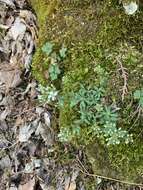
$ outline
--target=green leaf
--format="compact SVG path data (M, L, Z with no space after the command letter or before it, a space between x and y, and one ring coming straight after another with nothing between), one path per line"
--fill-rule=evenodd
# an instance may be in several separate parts
M59 74L61 73L60 69L57 63L53 63L55 64L51 64L49 68L49 74L51 78L52 81L57 79Z
M143 97L141 97L139 103L142 108L143 108Z
M134 99L140 99L141 95L141 90L136 90L134 93Z
M53 44L49 42L47 42L47 43L43 45L42 50L42 51L48 55L50 55L53 50Z
M127 143L130 142L130 136L127 131L117 127L118 121L118 115L117 110L114 109L112 104L110 105L108 104L103 100L106 99L106 92L107 84L103 86L104 81L106 80L108 75L101 67L97 67L96 70L97 74L96 76L99 80L98 82L93 85L88 85L88 83L82 84L79 82L77 82L74 90L70 89L69 92L64 93L65 102L64 100L63 106L67 105L69 110L70 109L72 114L73 112L74 114L70 121L71 123L72 124L66 126L64 129L69 131L68 135L66 139L70 141L70 140L75 138L75 139L79 138L79 140L83 141L87 144L97 137L102 142L107 144L108 145L113 144L111 145L115 145L123 142ZM141 104L143 105L143 98L140 103ZM66 82L67 78L66 79L65 77L64 82ZM99 178L99 182L100 184L100 180Z
M65 58L66 56L67 48L63 47L62 47L59 52L61 57L61 58Z

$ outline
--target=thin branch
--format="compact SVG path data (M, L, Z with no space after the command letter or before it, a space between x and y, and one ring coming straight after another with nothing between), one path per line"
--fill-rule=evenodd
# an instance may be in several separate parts
M123 66L120 60L117 58L117 61L119 65L120 66L119 71L121 71L122 74L121 75L123 79L123 84L124 82L122 89L122 101L123 103L126 94L128 94L128 86L127 82L128 80L128 76L127 69L124 67Z
M141 115L142 113L143 115L143 109L139 104L136 110L133 114L132 119L137 115L137 117L134 123L133 122L133 126L139 119Z
M117 182L128 185L137 186L141 188L143 188L143 184L135 183L127 181L123 181L118 179L113 178L100 175L96 174L92 174L88 172L88 171L82 163L78 157L77 156L77 160L81 167L80 166L80 171L84 174L89 176L104 179L112 181ZM82 170L81 168L82 166Z

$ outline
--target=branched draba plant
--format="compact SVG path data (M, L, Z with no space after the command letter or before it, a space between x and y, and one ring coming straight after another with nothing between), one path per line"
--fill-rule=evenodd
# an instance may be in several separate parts
M60 67L60 63L66 56L67 50L68 49L63 46L61 48L58 53L55 51L54 50L54 44L53 44L49 42L48 42L44 44L42 48L43 53L47 56L47 58L45 62L48 61L50 62L48 72L49 70L49 74L51 81L53 81L57 79L61 72Z
M38 99L40 103L44 103L44 104L46 103L51 104L57 100L58 91L56 89L53 85L47 86L45 87L41 85L39 85L38 88L38 90L40 94L38 95Z
M103 101L105 97L106 91L105 92L106 75L103 69L98 67L97 69L99 75L102 74L102 78L100 75L100 85L96 87L97 86L87 86L80 84L80 89L76 92L72 92L67 96L70 96L69 105L70 109L73 109L76 113L76 117L73 121L71 126L66 128L61 129L61 131L59 135L59 138L63 141L68 141L73 139L74 138L82 138L84 129L87 131L86 136L88 136L88 139L93 140L96 136L100 139L105 143L107 143L107 145L114 144L118 144L123 141L127 143L131 140L131 137L126 130L122 130L121 128L117 128L118 114L116 110L111 106L113 105L108 105Z

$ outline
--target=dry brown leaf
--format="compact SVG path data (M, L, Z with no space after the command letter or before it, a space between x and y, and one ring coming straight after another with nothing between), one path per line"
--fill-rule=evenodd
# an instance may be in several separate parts
M18 188L18 190L34 190L35 183L35 179L34 178L30 180L30 181L23 185L20 185Z
M69 187L68 190L75 190L76 188L76 183L75 182L71 182Z
M70 183L71 179L72 178L68 177L65 179L65 188L63 189L68 190L69 190Z
M15 122L15 127L17 127L21 125L23 125L24 121L21 116L18 116Z
M7 96L4 97L0 103L0 106L3 106L11 108L15 105L15 102L12 96L7 95Z
M51 132L49 127L46 126L48 125L43 124L45 123L39 122L39 124L35 132L35 134L36 136L41 135L42 138L47 146L51 146L54 142L54 137L52 133Z
M21 18L27 19L26 20L26 21L30 21L31 20L36 22L36 17L31 11L27 10L20 10L20 14L19 14Z
M16 3L17 7L21 9L23 9L26 4L26 0L17 0Z
M0 82L1 84L5 84L7 91L10 88L14 88L20 84L22 80L21 81L20 75L21 77L21 71L18 67L17 65L5 64L4 64L0 66Z
M71 178L67 178L65 181L65 190L76 190L76 180L79 172L80 171L77 170L73 171Z
M10 29L9 32L9 36L11 36L14 40L18 40L16 39L21 35L22 35L26 32L26 28L25 24L22 23L20 18L18 17L17 17L14 23Z
M6 85L6 89L8 90L10 88L14 88L20 84L21 82L21 77L20 79L21 73L22 72L18 69L14 69L10 70L0 70L0 81L1 83Z
M12 186L5 190L18 190L16 186L14 186L16 185Z
M49 127L51 126L51 121L50 117L51 117L49 112L45 112L44 115L45 124Z
M15 8L15 6L13 2L13 0L0 0L0 2L4 3L12 8Z
M65 190L75 190L76 188L76 182L75 181L71 181L73 180L69 177L67 177L65 181Z
M66 184L65 184L65 190L76 190L76 183L75 182L71 182L69 183L69 181L66 182ZM69 179L68 179L69 180Z
M21 21L26 25L27 29L31 32L32 38L33 40L37 40L38 34L38 30L36 24L36 19L35 15L31 12L26 10L21 10L20 13Z
M27 124L26 123L22 126L21 127L20 125L18 138L20 142L24 142L28 141L32 134L33 133L34 133L37 128L39 123L39 119L37 119L32 122L33 123Z
M31 68L30 67L32 60L32 54L24 56L24 65L27 71Z
M42 107L36 107L36 114L37 112L38 116L42 116L40 115L44 112L44 108Z
M6 20L6 25L9 27L11 27L13 22L14 22L14 16L10 15L12 16L9 16Z
M8 155L7 155L1 159L0 162L0 168L2 169L7 168L11 168L11 166L12 164Z
M10 112L9 108L7 108L1 113L0 114L0 121L4 121L6 118L10 113Z

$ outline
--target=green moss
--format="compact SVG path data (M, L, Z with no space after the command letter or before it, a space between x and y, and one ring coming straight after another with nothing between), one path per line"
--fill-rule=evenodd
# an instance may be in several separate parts
M39 28L39 36L38 38L36 52L33 59L33 63L32 66L33 70L33 74L37 80L43 83L46 83L47 81L48 76L47 72L44 67L43 61L44 57L42 53L41 52L41 46L47 41L51 41L58 45L66 44L69 48L71 47L80 41L84 38L86 39L88 33L88 38L90 38L94 37L96 32L96 27L98 22L99 21L94 18L95 6L98 7L91 1L79 1L79 3L76 2L78 1L64 1L62 2L58 0L48 1L44 0L40 1L36 1L30 0L33 7L36 12L38 18ZM69 64L67 66L65 63L65 67L67 68ZM99 8L100 6L100 2L98 6Z
M63 74L64 76L61 90L61 94L64 96L71 91L75 91L79 89L79 83L84 83L86 86L91 85L96 85L96 75L94 71L95 66L100 65L109 73L109 80L105 102L108 104L114 103L119 109L119 116L118 127L129 130L129 132L134 134L134 142L129 145L122 144L118 146L106 147L101 147L94 136L92 143L96 146L87 146L87 155L92 164L94 172L103 175L136 181L136 175L140 176L143 170L142 165L143 146L141 130L143 125L143 120L141 116L135 124L136 118L132 117L138 105L133 101L132 94L137 89L143 84L142 75L143 71L142 60L142 34L143 12L141 9L135 16L130 16L126 15L117 1L112 0L96 1L80 1L76 0L70 1L61 1L62 3L56 3L56 5L45 0L41 1L36 0L38 2L33 1L33 5L36 11L40 23L39 27L40 29L39 33L38 48L34 57L33 64L33 73L38 80L43 83L48 80L46 66L42 65L44 61L44 57L42 54L40 49L45 41L52 41L58 44L66 44L68 47L68 57L63 66L64 69ZM67 98L63 109L60 110L60 129L68 129L76 115L74 110L69 107L69 99ZM123 102L121 99L122 92L121 91L124 84L124 79L122 78L122 74L119 70L120 67L116 59L119 58L128 73L127 83L128 81L128 91ZM85 137L84 146L86 141L90 143L86 137L86 129L82 132ZM79 145L79 143L76 139L74 143ZM107 155L103 154L106 149Z
M140 138L136 138L132 144L128 145L122 145L118 146L115 150L115 147L110 147L109 150L109 157L112 163L112 166L118 171L118 175L121 176L122 179L129 179L130 181L134 180L132 179L139 180L139 177L141 177L143 169L143 145L141 144L141 140Z
M30 0L30 2L37 15L38 21L39 32L38 36L36 53L35 54L33 59L32 68L34 77L41 83L44 84L48 83L47 82L48 76L47 67L48 69L47 64L44 64L44 56L41 50L42 45L47 41L49 40L49 38L47 30L47 21L51 19L48 18L51 18L53 14L56 10L58 6L59 3L58 0L54 0L50 1L46 0Z
M95 141L95 136L92 137L93 141L87 138L89 132L87 128L82 129L82 134L79 139L72 139L72 143L74 143L77 145L86 144L90 143L87 147L87 156L92 164L93 170L97 174L115 178L130 180L132 181L137 179L137 176L141 176L143 161L142 162L143 149L141 133L142 127L142 118L139 119L137 123L134 123L136 118L132 117L136 110L134 102L132 102L132 95L136 88L140 86L141 81L142 69L142 62L141 64L142 57L140 53L133 48L128 45L128 47L125 45L114 47L117 49L111 49L108 53L97 48L96 43L92 42L78 44L74 49L71 49L71 65L68 69L70 70L65 74L63 81L63 85L62 94L66 95L70 92L79 90L79 83L83 83L88 86L89 85L96 85L96 74L94 73L94 69L98 64L103 66L107 69L110 74L110 78L107 91L107 99L106 103L114 102L116 106L120 108L119 112L119 116L118 127L122 127L124 129L129 130L130 133L134 135L134 140L132 144L126 145L122 144L119 146L103 147ZM71 125L73 121L77 116L75 110L70 108L70 99L71 98L67 99L63 110L63 107L60 111L60 127L69 130ZM122 77L119 72L117 76L117 70L119 69L119 65L115 60L117 56L126 57L121 59L124 66L129 74L128 83L129 92L125 97L123 104L121 98L121 90L124 82ZM106 55L110 55L111 52L111 57L105 59ZM132 58L130 57L135 58L134 61L128 61ZM105 156L105 151L107 153Z
M91 39L94 41L96 37L96 42L100 47L107 48L111 47L119 42L127 40L140 48L140 46L138 42L142 40L142 29L141 24L143 19L142 16L142 12L138 12L137 16L130 17L126 16L117 2L119 1L110 1L112 0L100 1L95 2L91 0L78 1L80 0L66 1L54 0L50 1L46 0L37 1L30 0L32 5L36 12L38 20L39 26L39 36L37 44L37 50L34 57L33 62L33 74L36 78L38 80L43 83L47 81L48 75L44 67L42 70L43 64L43 56L40 50L41 46L47 41L53 41L59 44L66 43L70 47L72 45L76 46L76 43L85 39Z
M143 146L140 139L136 139L133 143L128 145L122 144L117 146L103 147L96 142L91 144L87 146L86 150L88 157L88 158L92 165L92 168L95 174L118 179L126 181L126 180L131 182L135 181L137 182L141 182L141 178L143 169Z

